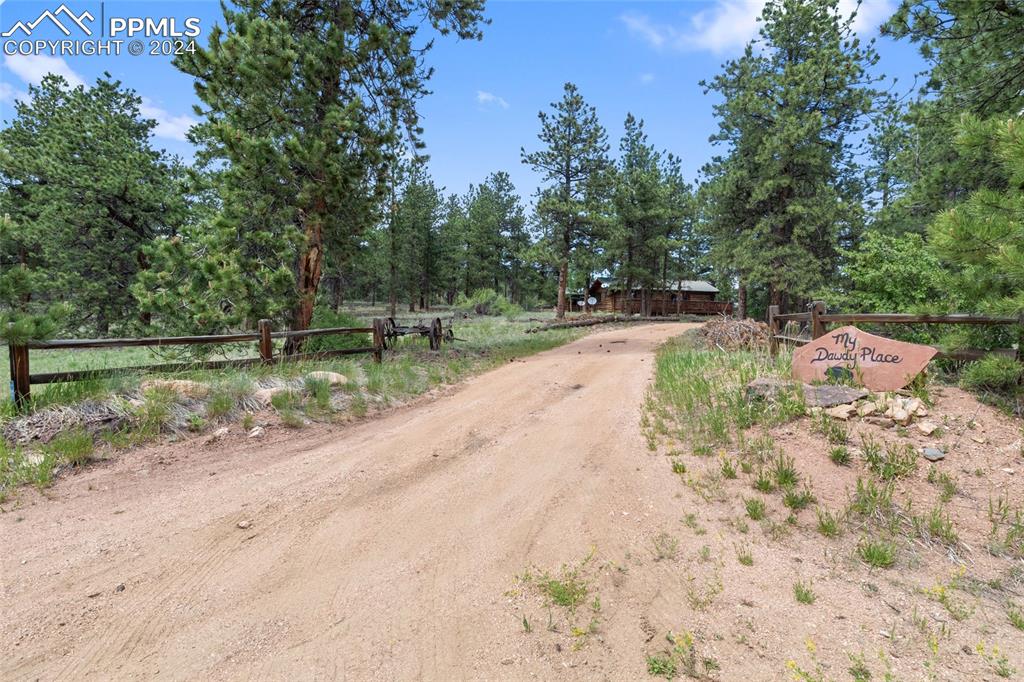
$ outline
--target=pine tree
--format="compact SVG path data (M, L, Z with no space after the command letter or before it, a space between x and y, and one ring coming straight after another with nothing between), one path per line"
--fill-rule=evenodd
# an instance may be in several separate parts
M929 236L933 250L956 269L959 293L978 308L1009 315L1024 315L1024 120L1019 116L1006 120L990 119L985 121L968 115L960 125L959 145L985 149L1001 164L1006 182L1006 190L980 189L959 205L942 213L929 228Z
M972 146L956 143L961 115L966 112L981 118L1017 116L1024 106L1024 7L1018 2L978 2L974 0L905 0L882 29L889 35L914 41L930 66L929 76L900 122L900 140L879 140L879 144L898 142L890 163L891 176L901 188L894 203L879 218L883 229L922 232L937 214L965 199L974 191L985 188L1001 191L1006 189L1005 176L998 160Z
M422 165L417 164L411 168L398 205L395 220L398 248L399 277L408 297L409 312L415 311L418 305L421 310L428 310L439 276L441 246L439 237L442 201L441 195Z
M538 195L537 212L542 222L551 228L552 246L559 267L557 317L563 319L567 305L566 292L569 279L569 261L579 241L589 236L596 221L595 207L609 164L607 157L608 146L606 132L599 122L594 107L586 104L575 85L566 82L562 100L552 104L553 113L539 112L541 130L538 137L547 147L537 152L521 152L523 162L542 174L543 182L551 184Z
M611 231L610 250L617 255L616 277L624 283L626 292L632 292L635 285L641 289L641 315L649 315L650 291L658 286L662 273L662 257L668 250L666 240L669 224L668 189L663 181L660 168L661 156L647 141L647 137L643 130L643 121L627 114L612 194L615 211L614 227Z
M395 0L384 4L344 0L240 0L224 7L224 26L212 29L208 46L175 61L183 71L195 77L202 121L191 135L203 147L198 159L214 168L223 208L215 223L209 252L216 261L229 260L246 278L269 288L250 287L223 304L227 306L279 314L288 308L291 328L303 329L309 326L321 277L325 247L339 236L375 222L371 210L384 195L389 168L396 160L392 153L402 135L418 145L417 100L423 95L430 72L422 62L423 48L413 43L424 22L443 35L452 32L463 38L479 38L483 0ZM292 288L291 296L270 306L256 300L279 296L282 283ZM202 298L206 292L192 291L192 297Z
M22 266L40 275L33 279L31 295L37 302L64 302L69 304L68 327L106 333L113 326L130 327L139 321L137 307L129 287L149 265L144 249L154 238L172 235L182 224L186 208L178 163L150 147L150 135L156 123L140 115L141 98L105 74L91 87L71 87L61 76L47 75L39 85L30 87L28 100L15 103L15 117L0 134L0 200L11 221L6 240L0 241L2 267Z
M717 260L740 275L741 286L755 285L765 291L767 302L784 307L805 299L835 272L839 247L854 240L862 221L862 185L852 159L852 135L861 129L876 97L867 68L878 60L872 45L862 46L851 30L852 18L838 15L838 1L773 0L764 7L759 43L748 45L742 57L726 63L723 73L704 86L725 99L714 107L721 127L711 141L728 147L727 155L713 160L704 170L709 182L706 192Z

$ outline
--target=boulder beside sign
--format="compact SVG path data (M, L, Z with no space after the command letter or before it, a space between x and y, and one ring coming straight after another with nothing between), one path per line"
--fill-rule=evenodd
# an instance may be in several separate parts
M938 351L930 346L901 342L870 334L852 326L846 326L829 332L798 349L793 353L792 368L794 378L806 382L834 380L835 376L848 374L854 382L876 391L896 390L903 387L924 369Z

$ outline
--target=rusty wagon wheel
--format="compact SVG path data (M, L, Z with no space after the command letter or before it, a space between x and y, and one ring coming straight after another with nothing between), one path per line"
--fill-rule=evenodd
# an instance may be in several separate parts
M435 317L430 326L428 336L429 336L430 350L439 350L443 334L440 319Z
M394 347L395 340L397 336L395 329L395 322L393 318L389 317L384 319L383 324L384 347L387 349L393 349Z

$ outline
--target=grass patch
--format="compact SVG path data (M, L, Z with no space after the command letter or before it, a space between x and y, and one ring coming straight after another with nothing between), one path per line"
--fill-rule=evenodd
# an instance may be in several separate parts
M894 542L880 539L864 539L858 546L858 554L862 561L872 567L877 568L890 568L896 563L897 553L897 548Z
M747 515L752 521L760 521L766 517L766 503L761 498L744 498L744 503Z
M712 656L701 654L698 650L694 635L688 631L678 634L670 632L665 636L670 648L664 651L647 656L646 661L649 675L673 680L680 672L691 679L707 679L712 677L719 671L721 667L717 660Z
M678 539L665 532L661 532L653 540L653 548L655 561L674 559L677 555L679 542Z
M907 476L916 470L918 459L917 451L908 443L892 443L886 444L884 451L878 447L864 448L864 456L868 469L886 481L893 480Z
M796 470L793 458L779 452L772 467L771 473L775 483L779 487L784 489L793 487L799 482L800 478L798 471Z
M817 530L823 536L829 538L834 538L839 536L842 528L841 524L842 520L840 514L821 507L816 508L817 524Z
M1008 606L1006 611L1008 620L1012 626L1019 630L1024 631L1024 612L1016 605L1011 603Z
M835 464L839 466L848 466L851 460L851 456L848 448L844 445L837 445L830 450L830 460Z
M939 498L942 503L946 503L954 498L958 491L956 483L947 473L938 471L936 465L931 465L928 472L927 481L932 484L939 486L940 490L940 494Z
M783 495L783 505L795 511L799 511L804 509L816 501L816 499L809 484L805 483L802 489L798 491L795 487L786 489Z
M40 449L45 454L52 455L55 460L65 462L73 466L80 466L87 462L94 449L94 444L92 436L82 428L78 428L58 435Z
M927 515L912 517L912 524L915 534L924 540L936 542L949 546L956 546L959 542L959 537L949 516L944 511L941 505L934 507Z
M885 518L890 514L893 504L892 500L893 490L892 484L888 483L880 485L872 479L865 480L858 477L855 491L849 505L851 511L863 517L870 518Z
M848 440L848 432L846 426L841 422L833 418L824 412L820 412L814 422L814 429L823 435L830 444L837 445L845 445Z
M793 586L794 597L798 603L809 605L813 604L816 600L817 596L816 595L811 587L810 583L806 583L802 581L797 581Z
M657 353L655 380L647 406L650 424L660 424L661 434L704 446L726 445L736 442L743 431L756 424L771 426L786 422L805 413L802 391L794 389L790 394L779 395L774 401L751 400L746 393L746 384L758 376L789 376L789 359L783 355L773 359L766 354L747 352L725 352L696 349L686 337L667 342Z

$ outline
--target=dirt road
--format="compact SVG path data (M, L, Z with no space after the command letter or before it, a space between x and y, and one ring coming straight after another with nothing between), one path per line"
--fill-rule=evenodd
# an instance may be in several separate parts
M621 557L648 543L660 520L680 517L671 497L677 488L662 458L648 454L638 423L657 345L691 325L661 324L604 332L483 374L437 400L341 430L285 432L268 439L207 448L178 444L149 448L67 479L0 519L3 610L0 614L0 679L553 679L644 679L642 614L658 587L629 581L604 599L600 627L585 645L570 651L524 631L521 612L507 595L527 567L557 568L596 551L600 557Z

